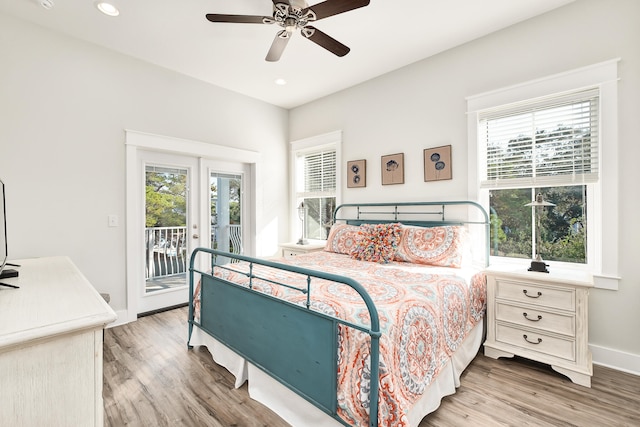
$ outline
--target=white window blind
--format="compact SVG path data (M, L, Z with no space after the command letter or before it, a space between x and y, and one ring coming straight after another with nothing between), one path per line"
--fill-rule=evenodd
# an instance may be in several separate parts
M303 171L303 184L302 193L297 195L300 197L313 197L334 196L336 189L336 153L335 149L306 153L302 155Z
M575 183L592 183L598 181L599 147L599 90L595 88L552 97L548 97L479 112L479 126L478 133L484 155L484 176L481 182L481 188L496 188L563 185Z

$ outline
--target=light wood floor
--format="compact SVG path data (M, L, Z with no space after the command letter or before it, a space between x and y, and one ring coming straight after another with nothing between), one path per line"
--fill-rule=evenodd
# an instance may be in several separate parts
M288 425L272 412L250 398L245 385L239 389L233 389L234 378L224 369L214 363L205 348L186 349L187 309L180 308L141 318L136 322L106 330L104 349L104 386L105 426L209 426L213 427L248 426L284 427ZM595 366L591 389L579 386L545 366L521 359L491 359L479 354L464 373L457 393L444 399L439 409L425 418L419 426L537 426L640 426L640 377L601 367Z

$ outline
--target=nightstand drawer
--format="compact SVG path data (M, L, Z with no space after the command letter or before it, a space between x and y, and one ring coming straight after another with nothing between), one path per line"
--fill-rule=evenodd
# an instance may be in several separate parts
M292 257L313 252L320 251L324 250L325 243L310 243L302 245L295 243L286 243L280 245L281 251L283 257Z
M558 338L543 333L530 331L507 325L498 324L496 329L496 341L516 346L543 354L568 360L575 361L575 342L572 340Z
M303 251L297 251L293 250L283 249L282 254L285 257L291 257L306 253Z
M564 288L540 286L528 283L500 279L497 282L497 289L496 298L502 299L550 308L554 308L566 310L575 311L575 290L572 288Z
M553 313L538 309L529 305L528 307L509 305L511 304L498 303L496 309L496 319L500 321L512 323L545 331L566 335L573 337L575 336L575 316Z

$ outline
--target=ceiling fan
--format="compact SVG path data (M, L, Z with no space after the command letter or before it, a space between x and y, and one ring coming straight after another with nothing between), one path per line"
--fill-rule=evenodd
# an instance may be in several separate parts
M277 24L285 29L278 32L266 56L266 61L274 62L279 60L294 30L300 29L302 36L340 57L344 56L350 51L348 47L309 24L309 23L368 5L370 0L327 0L309 7L306 0L272 0L274 5L273 16L232 15L218 14L207 14L206 18L212 22L271 24Z

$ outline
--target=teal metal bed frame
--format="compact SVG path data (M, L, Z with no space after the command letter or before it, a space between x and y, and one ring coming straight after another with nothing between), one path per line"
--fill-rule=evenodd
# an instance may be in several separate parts
M378 378L380 329L377 309L368 293L358 282L350 278L266 260L205 248L197 248L191 255L189 274L189 342L195 325L344 425L349 425L337 415L338 325L362 331L370 336L371 373L370 380L369 427L378 426L378 381L370 381ZM427 226L475 224L484 228L484 239L486 243L485 266L489 258L489 217L481 205L471 201L450 201L444 202L342 204L337 207L333 217L334 221L357 225L365 223L399 222L409 225ZM364 326L346 321L311 309L313 283L316 278L344 284L354 289L361 297L369 312L370 325ZM295 289L306 296L306 303L303 307L252 289L254 280L260 280ZM306 286L301 288L286 283L276 282L254 274L255 264L299 274L306 277ZM216 269L228 269L228 261L248 262L248 287L214 276ZM196 274L200 276L200 322L194 319L194 295ZM211 271L202 271L195 268L197 257L204 254L211 257ZM457 219L448 219L444 213L454 207L468 208L466 214ZM475 209L478 220L469 219L473 214L468 209Z

